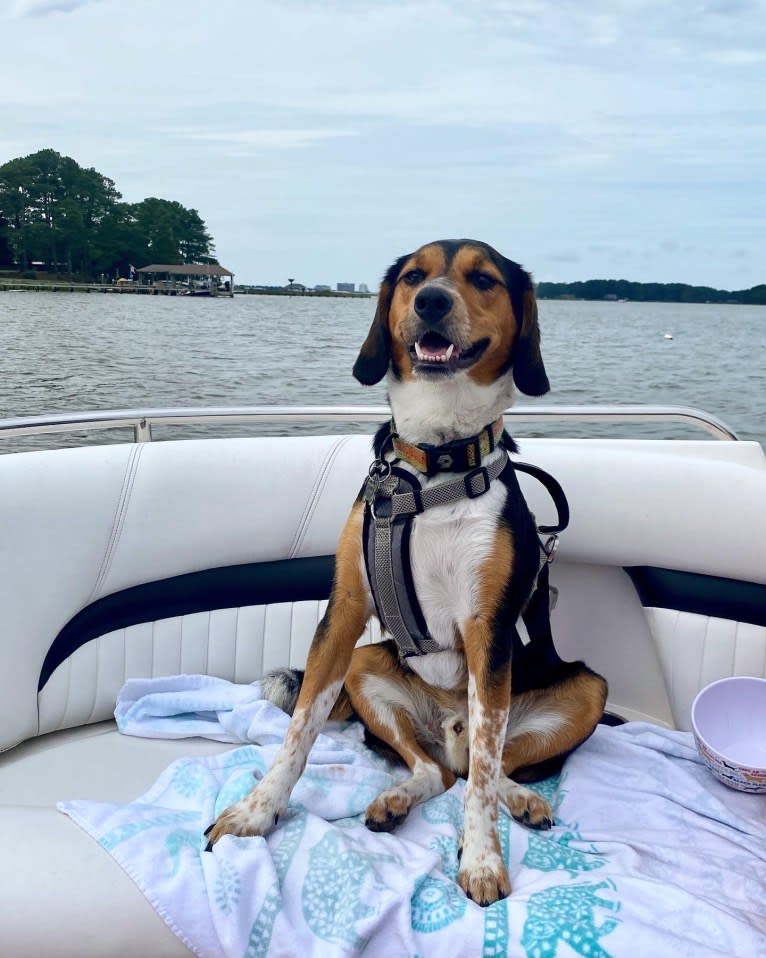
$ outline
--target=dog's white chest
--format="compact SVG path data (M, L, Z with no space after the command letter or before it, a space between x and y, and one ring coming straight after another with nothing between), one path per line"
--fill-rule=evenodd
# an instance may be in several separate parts
M444 651L408 658L408 665L427 682L444 687L459 685L465 680L465 663L463 654L454 650L466 620L478 612L480 572L483 565L490 558L495 545L498 517L505 500L506 488L496 481L487 493L477 499L463 499L454 504L434 508L415 518L411 541L410 559L415 589L429 633Z

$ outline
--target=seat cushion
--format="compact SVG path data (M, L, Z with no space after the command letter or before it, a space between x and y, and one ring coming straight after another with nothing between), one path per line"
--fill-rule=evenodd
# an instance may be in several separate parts
M96 842L56 808L56 801L79 798L128 803L145 792L170 762L188 755L209 755L228 750L233 746L197 739L174 741L138 739L120 735L113 721L41 737L0 756L0 847L4 850L0 876L0 900L3 904L0 926L0 954L23 958L70 958L75 954L84 958L145 955L155 958L188 958L190 951L164 924L129 877Z

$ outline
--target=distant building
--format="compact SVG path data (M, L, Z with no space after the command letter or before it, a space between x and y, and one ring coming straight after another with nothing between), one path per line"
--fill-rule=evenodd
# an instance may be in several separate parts
M317 285L313 288L315 292L331 292L331 286L327 285Z
M306 291L306 286L302 284L293 281L288 284L284 289L289 292L302 293Z
M353 293L355 292L355 283L337 283L337 288L336 286L338 292Z
M359 286L359 292L362 293L367 294L369 293L369 289L367 284L365 283L360 283Z

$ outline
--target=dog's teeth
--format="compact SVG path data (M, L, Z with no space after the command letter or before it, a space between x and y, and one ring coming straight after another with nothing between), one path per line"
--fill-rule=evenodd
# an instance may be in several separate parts
M430 363L447 363L455 351L454 344L450 344L448 348L442 353L437 352L425 351L419 342L415 342L414 347L416 358L420 361Z

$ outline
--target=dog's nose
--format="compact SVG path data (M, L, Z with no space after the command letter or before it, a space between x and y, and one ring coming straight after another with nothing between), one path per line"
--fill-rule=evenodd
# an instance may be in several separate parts
M414 302L415 313L425 322L438 323L451 311L453 304L452 298L447 291L438 286L431 286L421 289L418 293Z

